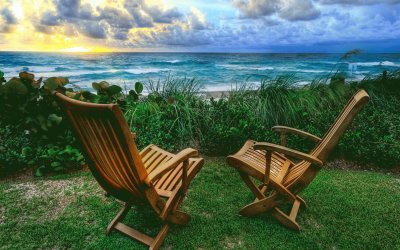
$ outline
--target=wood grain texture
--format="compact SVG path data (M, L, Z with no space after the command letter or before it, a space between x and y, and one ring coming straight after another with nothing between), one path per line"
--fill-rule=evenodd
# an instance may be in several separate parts
M368 94L363 90L359 90L349 101L330 128L322 138L300 130L284 126L276 126L272 128L273 131L280 132L282 146L265 142L259 142L248 140L238 152L227 157L227 163L238 170L242 178L245 183L256 197L256 200L243 208L240 213L244 215L251 216L268 211L281 223L287 227L296 230L300 230L300 225L295 221L300 207L306 207L306 203L298 194L306 188L313 180L327 159L330 153L337 144L340 138L358 113L369 100ZM286 136L289 132L309 139L317 143L315 148L308 153L302 152L286 147ZM279 206L285 202L290 203L292 207L289 214L284 213ZM287 157L298 158L299 162L293 162ZM256 186L252 178L261 182L261 185ZM267 190L269 190L269 196L266 196Z
M94 177L107 194L112 196L123 203L124 207L111 222L107 229L107 234L114 230L119 231L149 246L150 249L158 249L167 235L170 223L182 225L188 223L190 219L189 215L178 210L179 206L183 199L190 183L205 163L202 158L192 158L198 156L197 150L188 148L175 155L153 145L148 146L140 152L135 144L136 134L131 132L121 110L114 104L97 104L87 103L71 99L58 92L52 92L67 116L80 142L85 158ZM123 220L133 205L140 206L147 206L152 209L164 223L157 236L153 238L122 223Z

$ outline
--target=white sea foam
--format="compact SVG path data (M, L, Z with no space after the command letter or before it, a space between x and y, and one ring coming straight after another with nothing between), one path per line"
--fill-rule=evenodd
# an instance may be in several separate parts
M83 75L91 75L109 73L115 73L120 71L115 69L111 69L109 70L71 70L67 71L49 72L40 72L39 77L71 77Z
M22 72L22 70L34 73L49 72L51 72L56 71L56 67L44 66L24 66L26 67L22 67L21 70Z
M180 60L170 60L166 61L166 62L174 64L176 63L183 62Z
M312 73L326 73L331 71L323 70L315 70L299 69L295 69L297 70L292 70L296 72Z
M278 67L277 70L281 72L291 72L308 73L328 73L331 71L329 70L321 70L305 69L300 69L289 67Z
M7 75L11 75L14 76L18 75L21 72L25 71L33 73L39 73L48 72L52 72L56 70L56 67L40 66L20 66L16 67L5 67L0 69Z
M218 64L215 66L220 67L227 68L227 69L244 70L260 70L258 71L273 70L274 68L275 67L267 66L260 66L262 67L252 66L237 65L227 64Z
M393 62L389 61L384 61L382 62L362 62L350 63L352 64L360 66L365 66L369 67L378 66L387 66L396 67L400 67L400 64L397 64Z
M124 71L128 73L139 75L140 74L155 73L165 71L169 71L168 69L154 68L135 68L133 69L125 69Z

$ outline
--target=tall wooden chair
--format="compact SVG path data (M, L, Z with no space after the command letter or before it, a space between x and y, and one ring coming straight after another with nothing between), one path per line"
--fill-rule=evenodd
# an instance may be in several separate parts
M297 214L301 205L306 206L305 202L298 194L307 187L317 174L327 159L329 154L337 144L340 138L356 115L369 100L368 94L363 90L359 90L349 101L344 109L322 139L309 133L293 128L282 126L276 126L271 129L281 134L281 145L248 140L240 150L233 155L228 156L227 161L229 165L237 169L245 183L256 197L255 201L242 208L240 214L247 216L253 216L267 211L271 211L273 216L282 224L294 230L299 230L300 226L296 221ZM308 153L304 153L286 147L286 133L292 133L310 139L316 143L315 148ZM282 208L283 203L291 203L291 209L289 213L285 213ZM290 159L297 159L301 161L295 163ZM254 179L260 181L260 185L255 184Z
M191 217L178 209L186 193L189 184L201 168L204 162L202 158L191 158L198 156L198 151L188 148L176 154L169 153L154 145L149 145L139 153L135 143L135 136L130 130L124 118L122 111L115 104L97 104L87 103L71 99L56 91L54 95L65 111L83 147L87 162L94 177L107 194L112 196L124 203L124 207L111 222L106 231L107 235L115 229L149 246L149 250L159 248L167 234L170 223L185 225ZM162 220L163 226L157 235L153 238L122 223L124 218L130 210L132 205L147 206Z

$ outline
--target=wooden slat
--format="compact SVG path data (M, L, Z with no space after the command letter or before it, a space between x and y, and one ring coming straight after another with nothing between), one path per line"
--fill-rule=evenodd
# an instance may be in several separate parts
M289 216L291 220L292 219L294 222L296 219L297 215L300 205L300 201L296 199L294 202L294 203Z
M115 229L127 235L147 245L151 245L154 239L132 228L125 225L125 224L118 222L115 227Z

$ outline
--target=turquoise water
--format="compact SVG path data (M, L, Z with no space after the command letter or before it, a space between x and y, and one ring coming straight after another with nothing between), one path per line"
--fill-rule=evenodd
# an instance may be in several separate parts
M340 60L340 54L237 54L231 53L227 54L211 53L95 53L74 54L60 53L34 53L0 52L0 70L5 72L6 79L15 76L22 71L28 71L34 73L38 77L64 76L69 78L71 83L85 89L91 89L91 82L104 80L111 83L129 87L137 81L141 81L145 83L149 80L165 79L169 75L173 77L196 77L204 86L205 90L228 90L237 83L248 82L257 84L264 78L282 75L292 75L298 80L299 84L307 83L313 79L325 77L329 74L338 70L355 80L361 79L370 74L380 73L384 70L400 70L400 54L360 54L345 60Z

